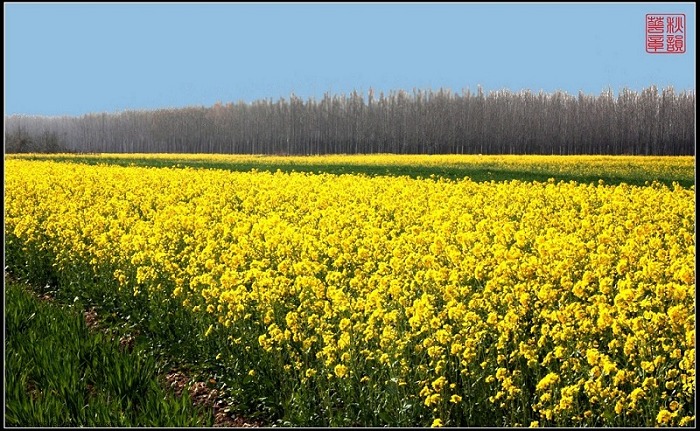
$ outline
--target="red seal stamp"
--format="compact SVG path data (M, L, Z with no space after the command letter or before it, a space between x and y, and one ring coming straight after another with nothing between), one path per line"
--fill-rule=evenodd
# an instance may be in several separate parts
M646 52L656 54L681 54L686 52L686 18L685 14L647 14L645 27L646 29Z

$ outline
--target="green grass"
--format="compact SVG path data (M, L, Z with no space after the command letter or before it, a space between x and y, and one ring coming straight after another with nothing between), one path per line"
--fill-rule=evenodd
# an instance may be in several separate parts
M277 157L273 156L255 156L227 159L219 157L209 160L207 155L186 158L165 154L154 157L135 155L131 157L93 154L75 155L12 155L28 159L49 160L79 163L150 167L190 167L245 172L253 170L270 171L342 174L364 174L370 176L408 176L414 178L438 177L455 180L467 177L477 182L518 180L545 182L552 177L556 181L575 181L581 183L595 183L602 179L606 184L615 185L622 183L641 186L654 181L671 186L675 182L685 188L695 184L694 159L689 157L681 158L668 157L584 156L577 163L561 164L569 156L551 156L547 162L528 162L525 156L495 156L480 156L478 160L464 163L405 163L381 162L381 154L368 159L362 159L363 156L348 156L345 163L341 158L325 163L323 157L303 156Z
M5 370L6 392L6 424L10 426L62 427L87 426L156 426L160 427L211 426L214 420L211 412L200 407L194 407L186 390L180 398L164 390L158 376L156 360L141 348L126 352L113 337L101 332L89 331L78 306L68 307L42 301L30 293L24 285L10 281L5 283L6 315L6 366Z

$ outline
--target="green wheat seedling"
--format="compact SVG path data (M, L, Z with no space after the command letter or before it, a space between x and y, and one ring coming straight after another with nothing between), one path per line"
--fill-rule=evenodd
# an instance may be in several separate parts
M209 426L213 424L212 414L193 406L187 391L179 398L165 392L158 384L155 360L138 349L128 353L121 350L117 341L100 333L90 333L79 311L41 302L17 284L9 283L6 287L6 321L7 327L6 376L6 419L9 426Z

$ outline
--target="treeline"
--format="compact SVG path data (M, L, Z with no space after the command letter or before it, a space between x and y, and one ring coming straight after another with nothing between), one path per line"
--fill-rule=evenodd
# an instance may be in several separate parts
M45 131L41 133L31 135L25 131L22 127L18 127L15 131L5 130L5 153L59 153L72 152L65 144L61 142L56 132ZM8 123L6 119L6 128Z
M659 92L654 85L639 93L625 88L615 97L610 89L597 96L580 93L576 96L564 92L546 93L498 91L485 94L480 87L475 93L465 89L460 94L441 89L437 91L414 90L411 94L402 90L376 95L371 89L366 97L355 91L348 95L325 95L321 100L309 99L305 101L293 94L287 99L217 104L211 107L194 107L113 113L90 114L79 117L48 117L15 115L5 118L6 152L47 151L98 152L221 153L274 154L387 153L573 154L691 155L695 153L695 90L676 93L670 87Z

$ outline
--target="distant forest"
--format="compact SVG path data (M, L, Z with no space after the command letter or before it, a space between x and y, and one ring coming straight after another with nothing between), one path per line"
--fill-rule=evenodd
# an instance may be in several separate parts
M415 90L411 93L402 90L376 95L372 90L365 96L355 91L348 95L325 95L321 100L309 99L305 101L293 94L287 99L217 104L210 107L193 107L56 117L14 115L5 118L5 152L170 153L225 153L270 154L388 153L407 154L463 153L472 154L578 154L695 155L695 90L676 94L671 87L659 92L654 85L638 93L625 88L615 97L610 89L597 96L580 93L576 96L564 92L546 93L498 91L485 94L480 87L474 92L465 89L459 94L446 90L433 91Z

